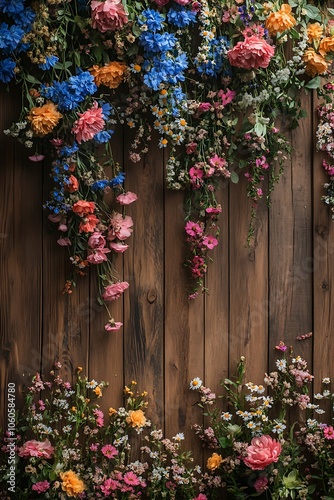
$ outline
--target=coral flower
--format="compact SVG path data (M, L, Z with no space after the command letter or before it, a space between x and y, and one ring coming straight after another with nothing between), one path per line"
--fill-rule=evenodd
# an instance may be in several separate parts
M121 0L110 0L100 1L94 0L91 2L92 24L93 28L98 30L102 32L119 30L121 28L128 22L128 18L123 6Z
M129 415L126 419L127 423L131 425L131 427L135 428L139 428L143 427L146 423L146 418L143 411L141 409L137 410L133 410L129 411Z
M216 453L214 453L208 458L207 463L207 468L212 471L218 468L223 462L222 456Z
M289 4L283 4L280 10L276 12L271 13L266 20L265 25L271 35L274 36L278 34L276 33L281 33L288 29L292 28L296 24L296 20L291 13L292 9Z
M319 54L315 52L313 48L308 48L304 54L303 59L306 64L306 73L313 77L320 75L326 72L328 68L328 64L323 57Z
M71 174L65 183L65 191L72 193L78 190L79 186L79 183L76 177L72 175Z
M263 39L253 35L245 38L245 40L237 43L235 47L227 52L227 54L230 64L237 67L248 70L262 68L267 68L275 51L274 48Z
M319 53L323 56L327 56L325 55L329 52L334 52L334 37L326 37L321 40L319 48Z
M93 107L82 113L78 113L79 118L74 124L72 131L75 135L78 143L85 142L92 139L96 134L102 131L105 125L105 121L103 117L103 112L102 108L98 107L98 103L95 101L92 106Z
M321 25L317 22L315 23L309 24L307 27L308 42L311 43L312 43L313 40L319 40L321 37L323 33L323 29Z
M79 200L79 201L75 203L72 207L72 211L78 215L80 216L84 216L88 214L92 214L94 212L95 208L95 204L94 202L90 202L83 200Z
M31 123L31 127L35 135L39 137L43 137L52 131L56 126L63 115L57 111L57 107L54 103L50 102L40 107L35 107L31 109L29 114L27 118Z
M124 63L115 62L111 62L103 66L94 65L89 71L92 75L97 86L104 85L112 89L116 89L122 82L127 68Z
M62 481L61 487L64 492L70 497L74 497L84 492L85 486L83 482L76 473L71 470L69 470L63 473L60 473L60 477Z
M247 449L247 457L243 459L244 463L253 470L262 470L273 462L277 462L279 458L282 449L281 444L274 439L267 435L261 435L263 436L253 438L250 445Z
M90 215L85 216L79 226L79 233L84 232L89 233L87 232L92 232L95 230L97 223L98 225L99 220L94 214L90 214Z

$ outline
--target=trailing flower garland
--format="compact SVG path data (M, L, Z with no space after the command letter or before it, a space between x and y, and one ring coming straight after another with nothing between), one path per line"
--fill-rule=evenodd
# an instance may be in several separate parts
M113 255L126 251L134 223L125 208L138 196L125 190L126 177L122 167L112 159L113 135L120 124L135 132L128 158L136 163L148 150L152 128L160 134L159 147L169 149L166 171L168 188L184 191L186 212L185 231L190 250L186 262L196 285L189 291L189 298L195 298L199 290L205 290L205 276L211 252L219 243L219 219L222 209L215 197L219 182L238 182L240 174L247 179L246 195L251 199L251 238L258 202L264 195L268 198L282 171L290 146L278 124L284 125L283 130L296 126L303 114L300 104L300 91L320 88L320 76L329 77L334 44L331 10L308 3L304 0L274 3L239 0L222 3L217 0L148 0L141 2L114 0L44 0L39 2L26 0L0 0L0 10L4 19L0 26L0 81L9 88L12 83L19 84L23 95L21 117L5 131L31 149L30 160L35 161L49 158L54 187L45 207L60 233L58 244L68 248L75 273L65 284L64 292L71 293L76 281L75 276L85 274L90 265L98 268L100 290L98 300L105 305L121 296L130 284L117 280L113 269ZM109 314L106 330L117 330L122 325Z

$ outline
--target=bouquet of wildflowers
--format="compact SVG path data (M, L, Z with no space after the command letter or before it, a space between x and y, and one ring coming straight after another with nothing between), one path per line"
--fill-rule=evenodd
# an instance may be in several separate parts
M190 382L190 387L198 392L200 400L198 404L202 408L209 425L204 427L195 423L194 428L206 448L211 450L206 466L208 470L203 476L207 498L220 498L224 491L232 492L233 498L244 499L261 495L265 498L279 499L286 498L313 499L315 491L327 500L333 496L333 445L334 433L332 425L321 423L313 417L324 414L320 406L311 402L308 389L313 377L308 371L306 361L292 352L276 360L276 371L265 374L264 385L258 385L251 382L244 383L245 369L245 360L241 357L235 378L223 380L224 393L222 397L223 405L219 405L217 396L197 378ZM333 404L333 395L326 389L313 397L319 400L330 399ZM277 349L285 353L287 347L281 341ZM329 379L324 379L323 383L329 384Z

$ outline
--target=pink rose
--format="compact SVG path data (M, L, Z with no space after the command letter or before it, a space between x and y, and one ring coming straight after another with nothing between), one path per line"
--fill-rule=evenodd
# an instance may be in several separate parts
M254 490L255 488L256 492L261 493L268 489L268 481L267 477L260 477L255 481L254 486Z
M105 238L100 231L96 231L89 237L88 242L88 246L93 249L102 248L105 246L106 242Z
M121 205L128 205L132 203L138 199L137 195L136 194L129 191L130 192L120 194L116 199Z
M98 103L95 101L92 107L82 113L78 113L79 118L75 122L71 131L75 134L76 140L79 144L91 140L95 135L103 130L105 123L103 116L103 112L102 108L98 107Z
M263 436L253 438L250 445L247 449L247 457L243 459L245 465L249 467L253 470L262 470L273 462L277 462L282 449L281 444L274 439L267 435L261 435Z
M247 37L242 41L238 42L235 47L227 52L227 54L230 64L237 67L248 70L262 68L267 68L273 55L275 50L273 46L271 46L263 39L253 35L254 36Z
M87 257L87 261L92 264L100 264L103 262L108 260L106 254L110 252L111 250L107 248L96 248L91 251Z
M125 282L119 282L107 286L105 287L105 291L102 296L105 301L108 301L117 300L125 290L129 287L129 283Z
M108 234L108 241L112 241L117 238L120 240L124 240L131 236L132 232L133 221L131 217L127 216L123 217L121 213L114 212L110 220L110 226Z
M115 31L121 28L128 22L128 18L123 6L121 0L110 0L100 1L94 0L91 2L92 20L92 24L93 28L98 30L102 32L111 31Z
M18 449L18 455L23 458L37 457L42 458L48 459L52 457L54 452L54 448L48 439L45 439L45 441L32 440L25 442L23 446Z
M117 253L124 253L129 247L128 245L122 242L116 242L118 243L112 242L110 244L110 248L116 252Z

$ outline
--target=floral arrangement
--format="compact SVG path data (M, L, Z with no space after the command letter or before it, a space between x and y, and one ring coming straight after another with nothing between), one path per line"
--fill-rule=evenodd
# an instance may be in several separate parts
M282 354L276 360L275 370L265 375L263 385L245 381L245 358L240 358L236 376L221 382L224 394L218 397L196 377L190 383L190 389L199 395L198 405L202 408L206 425L193 424L193 430L206 448L206 470L195 464L190 452L182 451L183 433L178 433L170 439L165 437L149 418L147 392L138 392L136 380L124 388L124 406L117 409L110 406L107 419L99 404L108 384L82 376L82 369L78 367L76 381L73 385L60 377L61 364L56 362L49 381L36 374L27 390L24 408L17 416L16 432L3 434L0 451L0 497L7 498L10 461L14 449L15 460L16 497L22 499L90 498L211 500L225 498L228 491L235 499L246 499L262 495L262 498L311 500L315 495L327 500L334 498L334 422L324 423L325 410L333 410L334 396L329 378L323 378L321 392L311 397L308 390L313 380L305 360L295 354L281 341L276 349Z
M246 195L251 199L250 239L253 233L257 204L262 197L268 198L281 173L290 148L284 133L290 127L295 127L304 114L300 106L300 91L320 88L321 77L330 78L334 46L332 9L302 0L259 2L252 0L232 0L225 3L215 0L146 0L142 2L114 0L0 0L0 11L4 20L0 26L0 80L5 88L19 87L22 92L22 109L18 120L5 131L29 148L31 161L48 161L53 185L49 200L44 204L59 232L58 244L68 248L73 272L64 287L64 293L72 293L78 275L85 275L89 266L98 268L100 303L105 305L109 314L106 330L118 330L122 325L112 317L107 304L121 296L130 284L118 280L112 264L114 255L126 251L133 228L133 220L126 212L126 206L137 199L137 194L126 191L126 168L116 163L112 155L114 137L122 125L134 135L128 159L135 163L147 152L153 128L159 132L159 147L168 149L166 172L168 188L184 191L186 212L185 231L189 249L185 262L194 281L188 298L195 298L199 290L205 291L205 276L211 252L218 244L221 207L215 198L219 182L238 182L240 174L247 179Z

